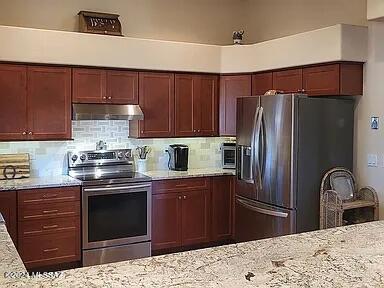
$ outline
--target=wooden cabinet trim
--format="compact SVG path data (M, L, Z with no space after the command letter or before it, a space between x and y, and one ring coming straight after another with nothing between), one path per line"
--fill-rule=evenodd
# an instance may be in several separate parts
M194 178L173 179L165 180L157 180L152 182L153 194L160 194L169 193L182 192L186 191L193 190L209 189L209 178L205 177L198 177Z

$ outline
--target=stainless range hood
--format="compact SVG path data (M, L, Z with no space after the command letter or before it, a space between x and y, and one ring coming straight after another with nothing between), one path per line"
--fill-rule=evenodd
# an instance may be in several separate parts
M73 104L72 111L72 120L143 120L144 116L142 111L139 105L120 105L98 104Z

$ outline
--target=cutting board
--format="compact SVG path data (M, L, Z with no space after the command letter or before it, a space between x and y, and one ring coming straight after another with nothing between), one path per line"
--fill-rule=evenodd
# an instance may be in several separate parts
M0 154L0 180L9 179L15 179L26 178L30 177L30 161L29 154L25 153L18 154Z

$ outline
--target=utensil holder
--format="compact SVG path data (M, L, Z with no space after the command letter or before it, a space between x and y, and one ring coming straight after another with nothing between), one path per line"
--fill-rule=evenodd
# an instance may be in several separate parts
M147 171L147 167L148 159L137 159L137 171L140 172L145 172Z

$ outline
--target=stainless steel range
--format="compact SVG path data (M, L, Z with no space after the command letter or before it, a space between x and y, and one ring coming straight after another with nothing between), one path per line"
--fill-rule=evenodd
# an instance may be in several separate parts
M151 178L134 171L134 164L131 149L121 149L119 150L108 150L68 152L68 167L69 175L82 181L83 185L82 192L82 256L83 266L88 266L150 256L151 252Z

